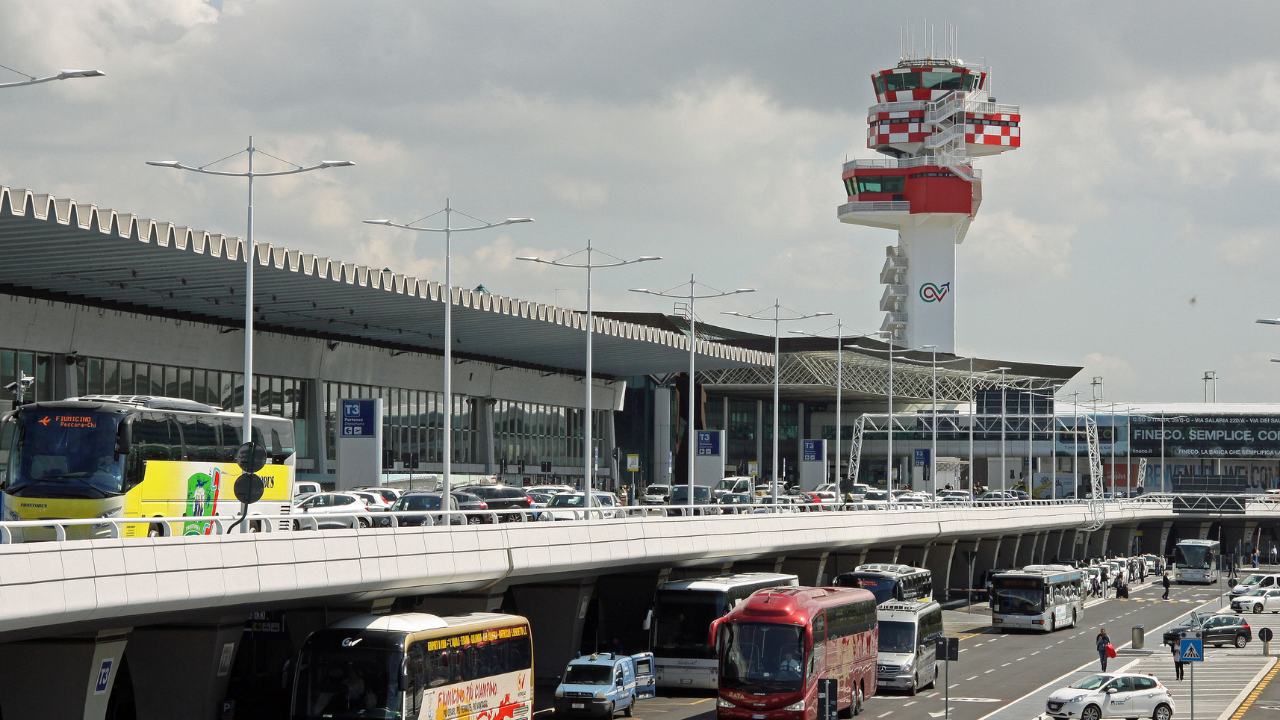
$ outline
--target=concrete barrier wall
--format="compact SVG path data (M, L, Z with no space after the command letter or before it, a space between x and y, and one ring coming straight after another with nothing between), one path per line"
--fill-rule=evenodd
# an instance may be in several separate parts
M87 622L107 626L114 619L173 612L324 599L333 602L475 589L505 581L520 583L655 567L708 564L829 550L855 550L875 545L927 542L1080 527L1088 522L1087 509L1073 506L1023 507L719 516L706 518L634 518L585 522L543 522L472 526L463 528L421 527L158 538L115 539L0 545L0 633ZM1170 517L1169 509L1137 505L1109 510L1108 524L1154 521Z

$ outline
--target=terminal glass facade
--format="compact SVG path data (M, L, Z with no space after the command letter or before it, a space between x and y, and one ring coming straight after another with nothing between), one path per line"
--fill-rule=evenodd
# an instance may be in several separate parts
M77 356L76 361L77 394L146 395L188 399L233 412L242 412L244 407L243 373L231 372L94 357ZM298 378L264 375L255 375L250 400L254 413L287 418L294 422L298 456L307 458L306 381ZM38 399L52 399L52 384L49 383L49 396Z
M35 378L30 391L24 392L24 399L42 401L55 399L52 371L54 356L49 354L43 354L4 349L0 351L0 400L7 403L6 407L11 407L17 398L16 392L2 389L17 380L19 371L26 377Z
M443 443L445 403L443 393L418 390L331 382L325 382L326 407L325 420L328 459L335 458L335 429L339 410L338 401L344 398L381 398L383 403L384 468L418 469L429 463L443 463ZM482 463L485 459L479 456L480 424L476 399L455 395L453 405L454 427L452 463Z
M495 459L499 461L504 459L513 464L524 461L527 467L547 461L558 467L578 466L584 462L583 449L584 436L583 409L539 404L497 400L494 406L494 429ZM603 434L602 411L594 411L592 429L593 445L600 448ZM600 459L601 466L606 467L609 459Z

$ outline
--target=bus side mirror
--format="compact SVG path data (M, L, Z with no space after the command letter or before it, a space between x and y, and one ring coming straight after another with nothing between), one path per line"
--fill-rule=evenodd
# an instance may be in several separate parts
M650 608L647 613L645 618L642 624L642 629L648 632L651 628L652 619L653 615L653 610L654 609Z
M115 447L116 458L128 456L131 450L132 440L132 424L126 420L121 422L118 428Z
M715 647L719 628L722 622L722 618L718 618L710 624L707 643L709 647Z

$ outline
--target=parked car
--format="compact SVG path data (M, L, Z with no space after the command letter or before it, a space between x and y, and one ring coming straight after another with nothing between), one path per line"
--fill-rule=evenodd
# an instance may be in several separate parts
M415 491L403 494L392 506L392 512L399 513L405 513L417 511L425 511L420 515L397 515L397 523L402 526L420 526L426 524L443 524L444 520L441 504L441 494L436 492ZM457 512L460 508L456 500L451 497L449 510L456 511L450 514L450 525L460 525L466 522L464 516Z
M748 493L728 493L721 496L717 502L723 506L721 510L722 514L728 514L749 513L755 500L754 496Z
M718 499L722 495L729 493L749 493L753 491L754 487L754 479L750 477L736 476L724 478L712 488L711 494L714 499Z
M1276 588L1280 588L1280 574L1268 573L1252 573L1243 579L1241 583L1230 589L1229 593L1229 597L1233 599L1239 596L1258 588L1267 589Z
M939 502L948 503L956 503L971 502L973 498L972 494L968 491L962 490L944 490L939 492L937 498Z
M770 513L774 512L774 497L766 496L761 498L756 498L754 513ZM801 510L793 504L793 498L789 496L779 496L777 499L777 512L786 512L793 513Z
M1244 617L1229 615L1199 615L1193 612L1179 625L1167 629L1162 636L1163 643L1170 646L1175 646L1179 644L1182 632L1193 630L1201 630L1204 644L1220 647L1226 644L1232 644L1238 648L1244 648L1252 639L1252 631Z
M885 490L874 489L867 492L861 503L866 509L878 509L883 510L888 508L892 498L889 492Z
M294 483L293 498L293 502L297 503L312 495L317 494L323 491L320 483L312 481L297 481Z
M316 525L321 528L345 527L350 528L358 524L362 527L369 527L372 522L372 516L366 502L355 494L342 492L326 492L312 495L295 504L292 515L316 516ZM301 529L306 526L295 520L293 529Z
M858 502L869 492L875 489L869 485L860 483L856 483L851 486L850 492L846 496L846 500L853 502Z
M672 486L663 484L651 484L644 489L641 501L643 505L666 505L672 491Z
M667 504L673 507L668 511L668 515L683 515L688 512L689 490L687 485L678 485L673 488ZM712 504L711 488L696 485L693 492L693 515L711 514L716 511L705 509L705 506Z
M632 656L609 653L598 653L575 658L569 662L561 681L554 693L554 712L557 717L578 716L612 718L619 710L627 717L633 717L637 700L654 697L656 690L653 653L643 653Z
M1103 718L1151 718L1155 720L1171 720L1176 707L1170 691L1162 685L1154 675L1133 673L1105 673L1087 677L1065 688L1053 692L1047 700L1046 711L1050 717L1060 720L1099 720Z
M390 508L393 501L389 502L379 493L362 490L351 490L350 493L356 495L364 502L371 512L387 512Z
M581 492L576 488L570 485L556 484L548 484L546 485L538 485L525 488L526 492L536 492L548 494L553 496L562 493L566 493Z
M763 482L756 485L754 489L754 494L758 497L773 496L776 488L776 494L780 496L788 495L788 489L784 483L780 482L771 483L767 482Z
M1267 611L1274 613L1280 612L1280 589L1257 588L1231 600L1231 608L1240 614L1247 610L1257 614Z
M457 501L461 510L469 511L489 510L488 504L483 499L476 495L458 490L454 490L451 494ZM497 522L496 515L483 514L471 512L465 515L467 524L479 524L486 523L491 524Z
M549 493L529 491L528 494L532 503L532 507L537 508L545 507L551 500L554 494Z
M377 487L367 486L354 488L351 491L357 491L378 494L389 505L394 504L403 492L394 488L378 486Z
M838 505L841 499L838 485L829 483L820 485L813 490L812 492L819 497L824 504Z
M470 493L479 497L485 502L489 510L528 510L532 508L533 502L528 492L522 488L500 485L464 486L460 491ZM523 519L520 514L507 512L497 515L499 522L518 521Z

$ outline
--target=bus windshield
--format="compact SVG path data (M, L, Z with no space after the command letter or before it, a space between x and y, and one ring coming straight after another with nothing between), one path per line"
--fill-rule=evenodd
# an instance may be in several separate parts
M19 412L17 437L9 459L8 494L21 497L76 498L103 498L121 494L123 488L122 458L116 455L116 434L122 415L74 409L34 410Z
M401 717L401 696L398 679L403 653L396 648L364 647L305 649L299 660L294 718L298 720L316 718L371 718L381 720Z
M916 627L914 623L899 621L879 621L879 643L878 648L880 652L893 653L914 653L916 649L915 636Z
M1176 545L1175 550L1175 567L1186 569L1211 569L1210 558L1210 550L1209 546L1187 545Z
M728 623L725 628L725 634L720 665L720 684L723 689L757 693L775 693L798 692L803 688L804 646L803 627L768 623Z
M707 644L707 629L714 620L724 615L726 601L723 594L712 592L686 592L660 591L657 596L655 608L653 650L656 657L671 658L714 658L712 649Z
M845 581L847 586L862 588L873 593L877 604L886 602L895 599L895 590L898 583L898 579L882 575L867 573L851 573L849 581Z
M1011 587L1003 586L997 581L993 588L996 601L995 612L1004 614L1027 615L1038 615L1044 612L1044 593L1042 589L1034 587Z

